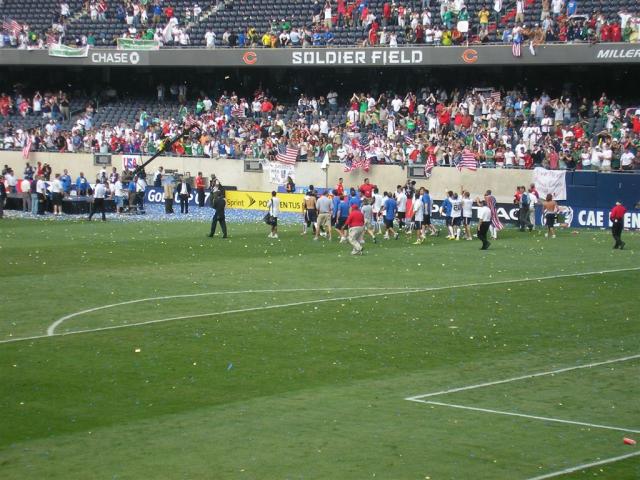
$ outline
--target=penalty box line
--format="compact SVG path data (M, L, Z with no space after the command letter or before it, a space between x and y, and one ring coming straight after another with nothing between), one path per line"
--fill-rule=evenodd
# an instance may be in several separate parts
M599 466L609 464L620 461L640 455L640 451L636 451L628 454L608 458L592 462L579 465L565 469L534 477L529 478L528 480L544 480L576 472L581 470Z
M519 376L497 381L487 382L461 387L415 396L405 398L405 400L426 404L492 414L525 418L535 420L583 426L595 428L620 431L630 433L640 433L640 430L628 428L568 420L492 409L476 407L451 403L435 401L426 399L444 395L514 382L522 380L558 374L577 370L633 360L640 358L640 354L634 355L581 365Z

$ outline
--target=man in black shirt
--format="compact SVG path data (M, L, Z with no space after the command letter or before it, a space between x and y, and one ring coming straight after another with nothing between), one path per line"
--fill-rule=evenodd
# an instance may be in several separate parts
M222 190L215 193L216 196L213 202L214 215L213 216L210 233L207 237L213 237L215 233L218 222L219 222L222 230L223 236L222 238L227 238L227 232L225 216L226 201Z

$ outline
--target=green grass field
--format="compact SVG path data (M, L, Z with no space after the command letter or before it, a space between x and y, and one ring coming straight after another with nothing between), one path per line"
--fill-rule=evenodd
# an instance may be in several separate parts
M208 226L196 223L120 223L46 222L6 219L0 222L1 307L0 336L0 477L4 479L530 479L621 456L627 458L547 478L640 479L640 447L622 444L624 436L640 440L640 331L637 288L640 280L640 234L625 234L627 249L614 252L608 231L562 231L556 239L508 230L484 253L479 242L450 242L441 237L417 247L407 238L367 245L364 257L350 257L350 247L299 236L299 227L282 228L280 240L267 239L265 225L230 225L230 240L204 238Z

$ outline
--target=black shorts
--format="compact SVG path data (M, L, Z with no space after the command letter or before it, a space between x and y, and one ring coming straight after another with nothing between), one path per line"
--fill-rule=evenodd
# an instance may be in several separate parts
M53 205L60 206L62 205L62 200L63 196L62 193L58 192L54 193L53 192L52 199Z
M545 225L550 228L553 228L555 224L556 218L556 214L550 213L552 214L546 214L545 217Z
M313 223L317 222L317 210L315 209L307 209L306 212L306 220L309 222Z
M337 221L335 227L340 230L341 229L343 228L347 219L347 217L339 217Z
M273 227L277 227L277 217L271 216L271 221L270 225Z
M464 226L468 226L471 225L472 218L470 217L462 217L462 223Z
M459 226L461 225L462 217L454 217L456 218L452 218L452 225L455 226Z
M420 221L414 221L414 226L415 230L421 230L422 228L422 222Z
M424 215L423 219L423 223L426 225L431 225L431 215Z
M404 220L405 218L405 216L406 212L399 212L398 210L397 215L398 219L400 220Z
M451 226L452 224L452 217L448 216L445 217L445 222L447 226Z
M393 228L394 222L394 220L392 219L387 219L386 217L382 220L384 220L384 224L387 229L389 229Z

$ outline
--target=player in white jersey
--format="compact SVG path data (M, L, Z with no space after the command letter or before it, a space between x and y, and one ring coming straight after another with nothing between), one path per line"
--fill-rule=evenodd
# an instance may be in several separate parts
M462 213L462 202L457 193L454 193L451 199L450 198L451 206L452 231L453 237L449 238L451 239L460 240Z
M421 244L424 239L424 228L423 224L424 214L424 204L421 197L420 193L416 192L413 201L412 205L414 218L414 228L417 236L415 244Z
M382 216L381 212L384 202L384 197L379 192L377 186L373 191L373 196L372 194L373 202L372 208L373 216L373 227L374 231L382 232Z
M462 223L464 228L465 236L465 240L472 240L472 234L471 236L470 226L473 214L473 201L470 197L470 192L462 190Z

